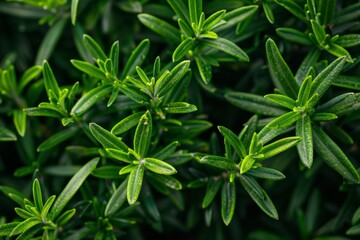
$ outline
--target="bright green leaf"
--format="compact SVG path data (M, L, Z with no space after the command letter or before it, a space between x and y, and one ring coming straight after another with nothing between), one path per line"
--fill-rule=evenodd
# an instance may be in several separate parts
M152 132L152 119L151 115L149 111L147 111L140 119L135 132L133 144L134 148L134 151L141 157L145 157L148 151L150 145Z
M177 172L175 168L171 165L163 161L153 158L147 158L144 160L144 164L145 168L156 173L166 175L171 175L176 173Z
M235 211L236 197L236 189L235 182L227 182L227 181L223 183L221 194L221 213L223 221L225 225L229 225L233 217L234 211Z
M313 161L313 141L311 123L310 117L306 115L304 115L297 121L296 126L296 135L302 138L303 140L298 143L297 146L298 153L301 161L307 168L311 168Z
M130 205L134 204L137 200L139 196L141 189L143 181L144 171L145 168L143 164L139 164L137 167L130 172L129 179L127 185L127 198L128 202Z
M236 164L230 160L224 157L212 155L208 155L202 158L201 157L200 163L201 163L217 168L225 170L236 170Z
M121 138L116 137L115 135L95 123L90 123L89 126L91 132L95 138L105 149L110 148L119 149L125 152L129 151L128 150L128 148L126 145L122 140L121 142Z
M123 133L127 131L138 124L140 119L144 114L144 112L137 112L128 116L120 121L111 129L111 133L118 135Z

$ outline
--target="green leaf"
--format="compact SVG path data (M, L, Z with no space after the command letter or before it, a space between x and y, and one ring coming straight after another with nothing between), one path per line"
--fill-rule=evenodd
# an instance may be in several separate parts
M241 161L240 170L240 174L243 174L249 171L253 166L255 162L255 158L253 158L253 156L248 155Z
M332 85L341 87L360 91L360 77L356 76L351 76L339 75L332 81Z
M60 89L54 75L50 66L46 60L43 63L43 71L45 88L49 99L51 102L51 97L50 90L53 91L53 92L57 98L57 101L60 95Z
M16 141L17 139L16 135L11 131L8 129L4 127L0 126L0 141Z
M221 126L218 126L219 131L230 144L234 149L239 157L241 158L245 158L246 154L245 146L243 144L237 136L230 130L225 127Z
M37 149L38 152L44 151L54 147L55 146L71 138L77 133L79 129L75 127L73 127L61 131L53 135L39 145Z
M346 179L352 182L356 183L360 183L360 177L358 173L350 161L345 154L340 148L321 128L317 126L313 126L313 134L315 150L327 164L341 175Z
M295 1L291 0L275 0L275 2L286 9L295 16L302 21L306 23L308 21L304 14L304 12L303 8L298 5Z
M258 6L256 5L251 5L247 6L243 6L235 9L226 13L223 18L226 22L226 24L220 26L215 28L217 32L225 30L234 26L246 20L255 14L255 13L258 9Z
M167 0L168 3L174 11L178 17L184 21L185 21L190 24L190 19L188 10L186 6L183 1L175 0Z
M301 84L308 75L309 69L314 68L312 67L316 64L321 53L321 51L320 50L316 48L315 50L315 48L309 52L303 60L300 66L299 66L295 76L297 82L298 82L300 86Z
M17 190L11 187L5 186L0 186L0 191L1 191L7 196L13 200L15 202L22 207L24 207L24 203L25 195Z
M224 157L213 155L208 155L202 158L201 157L200 163L201 163L217 168L225 170L236 170L236 164L230 160Z
M123 69L120 80L121 79L125 79L127 75L132 75L135 71L136 66L141 66L141 65L144 61L145 60L149 50L150 46L150 41L147 39L143 39L139 44L132 52Z
M178 19L178 24L180 28L180 29L184 35L188 38L189 38L193 37L194 33L192 28L183 20L182 19Z
M239 62L249 62L249 58L245 51L243 50L233 42L224 38L218 37L220 38L214 39L203 39L202 42L207 46L211 48L214 48L226 53L237 58Z
M177 172L175 168L171 165L163 161L153 158L146 158L144 164L145 168L156 173L166 175L171 175L176 173Z
M341 35L336 41L335 43L343 47L354 47L360 45L360 34L344 34L346 35Z
M341 57L345 56L347 62L352 63L354 62L350 54L346 49L341 46L334 43L331 43L328 48L325 48L326 51L333 55L337 57Z
M26 70L21 77L19 82L18 89L20 93L29 83L31 81L38 77L42 71L42 67L39 65L34 65Z
M211 65L207 64L203 58L201 57L196 57L195 59L199 75L200 75L201 79L205 84L209 84L212 78L212 69Z
M262 189L258 183L253 177L244 175L239 175L239 179L244 188L259 207L269 216L277 220L278 218L278 214L276 209L271 200L264 190Z
M43 207L43 202L41 189L40 184L38 179L36 178L33 182L32 188L32 192L34 201L34 203L38 211L41 211Z
M175 141L169 144L161 150L152 156L154 158L161 159L159 160L164 160L168 157L175 152L176 149L179 144L179 142L177 141Z
M56 225L62 226L66 224L75 214L76 213L76 209L71 209L69 210L68 210L59 216L56 222L58 224Z
M321 24L327 26L325 25L331 24L333 23L333 19L335 12L336 4L336 0L320 0L318 6L318 11L320 14L320 20Z
M302 140L302 138L298 136L293 136L295 137L289 137L283 138L265 146L261 149L261 155L262 155L260 159L266 159L274 156L279 154L280 153L285 151L294 146Z
M298 143L297 146L297 150L301 161L306 167L310 169L312 165L313 161L313 143L312 130L310 117L306 115L304 115L297 121L296 126L296 135L302 138L303 140Z
M125 202L127 197L126 197L127 192L126 189L128 181L128 178L126 178L119 186L112 195L107 204L105 208L105 213L104 211L105 216L110 216L117 212L122 206Z
M95 123L90 123L89 126L90 130L92 134L95 138L105 149L110 148L118 149L123 151L126 152L128 151L128 148L124 142L113 134Z
M263 97L270 101L280 105L287 108L291 110L296 106L296 101L291 98L284 95L278 94L268 94Z
M149 111L148 111L141 117L136 129L133 142L134 150L140 157L145 157L148 151L151 142L152 128L152 119L151 115Z
M262 96L249 93L239 92L231 92L225 94L225 99L231 103L232 104L244 110L263 115L268 116L278 116L283 114L287 112L282 108L266 99Z
M139 196L141 189L143 181L144 171L145 168L143 164L139 164L137 167L130 172L129 179L127 185L127 198L128 202L130 205L134 204L137 200Z
M223 181L222 178L216 178L218 179L212 178L211 178L208 183L206 192L202 202L202 208L206 208L207 207L212 203L214 198L219 191L222 185L223 185Z
M336 115L332 113L316 113L312 115L311 118L314 121L330 121L338 118L337 115Z
M114 159L119 160L126 163L132 163L133 160L129 157L128 153L121 150L116 149L112 148L106 148L106 152L107 152L109 157Z
M90 174L96 167L99 161L99 158L94 158L84 165L70 180L60 194L53 205L53 206L50 211L49 216L50 214L50 219L55 220L63 209L72 198L82 185L83 183Z
M126 166L121 168L118 174L121 175L123 175L129 173L133 170L137 168L139 166L136 164L130 164Z
M15 227L13 229L9 236L13 236L18 234L21 233L22 233L35 226L39 224L41 224L41 220L37 217L32 217L30 218L29 218L20 223Z
M95 104L101 100L112 91L112 86L110 85L105 84L91 90L81 97L76 103L71 110L71 116L80 116L86 112L88 110Z
M27 115L32 116L41 116L48 117L59 118L63 118L64 116L58 111L56 111L52 109L41 107L30 107L32 108L28 108L24 109L24 111Z
M172 61L175 62L179 61L180 60L191 50L192 50L195 45L195 43L194 39L190 38L186 38L188 39L183 40L179 45L174 51L172 57Z
M262 4L264 11L266 17L271 24L274 24L275 21L272 9L271 8L269 3L264 1L263 3L262 1Z
M42 64L44 60L49 59L52 53L62 34L67 23L67 18L63 18L58 21L58 22L54 24L46 34L42 41L37 53L35 60L35 65L40 65Z
M103 80L107 81L108 80L106 76L103 71L100 70L100 69L93 65L87 62L78 60L70 60L73 66L77 67L76 68L92 77Z
M20 110L14 110L13 117L14 124L16 128L16 129L20 136L24 137L26 129L26 113L24 111Z
M356 224L358 225L353 226L346 231L346 234L352 236L356 236L360 235L360 224Z
M76 23L77 12L79 0L72 0L71 3L71 21L74 26Z
M17 215L24 219L30 218L34 216L34 215L26 210L17 207L14 209Z
M179 81L184 77L187 72L189 68L190 62L191 61L187 60L181 62L174 67L167 76L161 80L163 81L158 80L155 85L155 92L156 92L158 96L162 96L170 90L174 88Z
M15 227L20 223L18 222L12 222L8 223L0 224L0 236L6 236L10 235L10 234ZM15 233L14 234L14 235L18 234L21 232L17 232Z
M46 218L49 211L56 198L56 196L54 195L50 197L49 197L45 203L44 204L42 209L41 210L40 214L43 219L45 219Z
M202 0L188 0L188 6L189 10L190 22L195 24L196 26L198 25L198 21L202 12Z
M266 42L266 50L270 73L274 75L273 79L276 86L278 88L283 92L289 97L293 99L296 99L298 93L299 87L289 67L281 55L279 50L274 41L270 37Z
M182 189L182 185L180 181L173 177L168 175L163 175L157 174L153 172L146 172L148 173L147 176L148 176L155 182L157 186L162 185L163 185L169 188L177 191Z
M286 40L292 42L307 46L312 46L312 43L307 35L303 32L293 28L281 27L276 29L276 33L281 37Z
M303 81L300 87L300 88L297 99L298 99L299 103L299 106L306 106L304 105L308 102L311 90L312 84L312 77L310 76Z
M236 189L235 182L231 182L225 181L222 187L221 198L221 213L223 221L225 225L229 225L233 217L236 201Z
M271 168L263 167L256 167L258 168L253 168L246 172L246 175L252 176L253 177L265 179L272 180L281 180L285 178L285 175L279 171Z
M205 32L212 29L212 28L222 20L226 12L226 10L219 10L211 15L205 20L204 25L202 29Z
M146 13L142 13L138 15L138 17L139 21L147 27L153 31L158 34L166 40L171 44L176 44L181 42L180 33L180 31L176 28L163 20L160 19L156 17Z
M184 102L174 102L166 104L161 107L165 112L170 113L188 113L192 112L197 111L197 107L194 105Z
M95 61L100 60L102 60L104 63L107 59L107 56L99 45L93 38L86 34L84 34L83 37L83 42L87 50L91 55Z
M350 113L359 109L360 107L360 93L345 93L335 97L322 105L318 108L318 112L328 112L336 114L338 116L342 116L342 115Z
M130 115L123 119L119 122L111 129L111 133L118 135L123 133L127 131L138 124L140 119L144 114L144 112L137 112Z
M310 19L312 20L310 20L313 32L317 41L318 45L322 46L327 43L325 42L326 36L325 30L317 21Z
M276 136L282 132L287 129L295 122L302 117L300 112L293 112L293 111L284 114L268 123L258 134L259 140L265 143L265 138L267 141L271 140L271 137L275 137ZM281 130L275 135L274 136L272 130L276 130L277 129ZM268 136L269 134L273 136Z
M319 98L325 93L330 86L332 82L338 75L341 71L345 63L345 57L340 57L342 58L338 58L335 60L330 64L324 70L319 73L313 81L312 85L311 94L312 95L316 93L318 94Z
M360 222L360 208L359 206L353 215L351 222L352 225L354 225Z

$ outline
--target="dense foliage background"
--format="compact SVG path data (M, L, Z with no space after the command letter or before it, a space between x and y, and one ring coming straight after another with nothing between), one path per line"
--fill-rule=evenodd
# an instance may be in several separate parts
M360 234L359 159L360 109L360 2L333 0L214 0L208 1L188 0L82 0L0 1L0 191L0 239L170 239L303 239L330 240L357 239Z

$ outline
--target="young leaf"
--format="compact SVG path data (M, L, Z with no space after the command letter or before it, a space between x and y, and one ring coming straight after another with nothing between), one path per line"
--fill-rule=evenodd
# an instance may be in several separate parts
M81 186L86 179L89 174L95 169L99 161L99 158L94 158L83 166L70 180L58 197L52 207L49 214L51 219L53 220L57 218L57 217L63 209L72 198Z
M127 198L128 202L130 205L134 204L137 200L139 196L141 190L143 179L144 174L144 170L145 168L143 164L139 164L137 167L130 172L129 179L127 185Z
M44 204L42 209L41 210L40 214L43 219L45 219L46 218L49 211L56 198L55 194L54 196L53 194L52 196L48 198L46 202Z
M203 39L202 41L205 45L211 48L214 48L226 53L237 58L239 62L248 62L249 60L249 58L245 51L243 50L234 43L224 38L218 37L220 38L214 39L209 39L211 40Z
M128 181L128 178L126 178L119 186L112 195L107 204L105 208L105 213L104 211L105 216L110 216L118 211L125 202L126 200L126 189Z
M204 32L205 32L212 29L212 28L222 20L226 12L226 10L219 10L211 15L205 20L203 28L202 28Z
M180 28L180 29L184 35L188 38L190 38L194 36L194 34L193 30L185 21L180 18L179 20L178 18L178 24Z
M261 96L249 93L239 92L231 92L226 94L225 95L225 99L234 105L242 109L255 113L267 116L278 116L283 114L286 113L286 110L273 103Z
M320 99L330 86L332 82L337 76L341 71L345 63L345 57L340 57L342 58L338 58L335 60L333 62L317 75L312 84L311 95L317 93Z
M24 111L20 110L14 110L13 117L14 124L16 128L16 129L20 136L24 137L26 129L26 113Z
M240 174L243 174L250 170L253 166L255 162L255 158L251 157L253 156L247 155L241 162L240 170Z
M192 112L197 111L197 110L196 106L188 103L182 102L171 102L173 103L166 104L162 106L162 108L165 112L170 113L188 113Z
M17 226L13 228L11 234L10 232L10 236L13 236L18 234L21 233L25 232L30 229L37 225L42 223L40 219L37 217L31 217L18 224Z
M71 3L71 21L74 26L76 23L77 12L79 0L72 0Z
M72 209L68 210L59 216L59 217L56 222L57 224L57 225L61 226L66 224L75 214L76 213L76 209Z
M138 15L138 17L139 21L147 27L153 31L158 34L166 40L171 44L181 43L180 33L178 29L163 20L160 19L156 17L146 13L142 13Z
M134 150L140 157L145 157L148 151L150 145L152 132L152 119L151 115L149 111L147 111L140 119L140 120L136 129L133 142Z
M32 188L32 192L34 201L34 203L38 211L41 211L43 207L43 202L41 189L40 184L38 179L36 178L33 182Z
M310 169L312 165L313 161L313 143L312 130L310 117L306 115L304 115L297 121L296 126L296 135L302 138L303 140L298 143L297 146L297 150L301 161L306 167Z
M106 76L103 71L91 64L87 62L78 60L70 60L73 66L77 67L76 68L94 78L103 80L108 81L107 77Z
M27 85L31 81L38 77L41 74L42 68L40 65L34 65L26 70L21 77L19 82L18 89L19 92L23 92L22 91Z
M327 43L325 43L326 34L324 29L318 22L314 20L310 20L313 32L318 43L318 45L322 46Z
M84 34L83 37L83 42L85 46L88 51L92 56L95 61L99 60L106 61L107 57L103 50L102 49L99 45L93 38L86 34Z
M62 18L49 29L42 41L37 53L35 61L35 65L41 65L46 59L50 59L50 57L63 32L65 27L67 23L67 19L66 18Z
M269 216L277 220L278 218L278 214L276 209L271 200L266 193L260 186L256 180L253 177L244 175L239 175L239 179L245 190L248 192L250 196L261 209Z
M81 97L76 103L71 110L71 116L80 116L86 112L88 110L95 104L102 99L111 92L113 87L110 85L105 84L91 90Z
M63 142L72 137L77 133L79 129L74 127L73 127L61 131L53 135L39 145L37 149L38 152L44 151L49 149Z
M200 163L201 163L217 168L227 170L236 170L236 164L230 160L224 157L212 155L208 155L202 158L201 157Z
M236 195L235 182L229 182L227 181L223 183L221 195L221 213L223 221L225 225L229 225L233 217L236 201Z
M111 129L111 133L118 135L123 133L127 131L138 124L140 119L144 114L144 112L138 112L130 115L123 119L119 122Z
M149 50L150 46L150 41L147 39L145 39L140 42L140 43L133 51L130 56L126 63L126 64L123 69L120 79L125 79L127 75L132 75L135 71L136 66L140 66L144 61Z
M163 161L153 158L146 158L144 164L145 168L156 173L164 175L171 175L176 173L177 172L175 168L169 164Z
M283 138L272 143L263 147L261 150L261 155L262 155L261 159L266 159L274 156L294 146L299 142L303 139L302 138L297 136L293 136L295 137L289 137Z
M121 138L116 137L115 135L103 128L95 123L89 123L89 128L92 134L95 138L105 149L110 148L119 149L125 152L129 151L128 150L128 148L126 145L122 140L121 142Z
M321 128L317 126L313 126L313 136L314 140L315 150L322 158L327 164L341 175L346 179L352 182L359 183L360 181L360 177L358 173L354 167L351 162L340 148Z
M275 80L274 84L283 92L289 97L293 99L296 99L298 93L299 87L290 69L281 55L279 50L274 41L270 37L266 42L266 50L269 67L270 72L274 75L273 80Z
M53 73L47 61L45 60L43 63L43 71L45 88L49 99L50 100L51 95L49 91L51 90L56 96L58 100L60 93L60 89Z
M284 95L278 94L268 94L263 97L270 101L280 105L287 108L291 110L296 106L296 101L291 98Z
M347 62L352 63L354 62L350 54L346 49L339 45L334 43L330 43L328 48L325 48L326 51L333 55L337 57L341 57L345 56Z
M338 118L337 115L336 115L332 113L325 113L319 112L321 113L316 113L311 116L311 119L314 121L330 121Z
M246 152L245 147L238 137L230 130L225 127L221 126L218 126L219 131L230 144L234 149L239 157L243 159L246 155Z
M273 180L281 180L285 178L285 175L279 171L271 168L263 167L256 167L258 168L253 168L248 171L247 171L246 175L258 178Z
M189 10L190 22L195 24L196 26L198 25L198 21L201 13L202 13L202 0L188 0L188 6Z
M188 39L183 40L174 51L172 57L172 61L175 62L179 61L180 60L191 50L192 50L195 45L195 43L194 39L190 38L186 38Z
M217 178L219 179L211 179L209 180L207 189L204 197L202 203L202 208L205 208L209 206L212 202L214 198L220 189L223 184L223 182L222 178Z

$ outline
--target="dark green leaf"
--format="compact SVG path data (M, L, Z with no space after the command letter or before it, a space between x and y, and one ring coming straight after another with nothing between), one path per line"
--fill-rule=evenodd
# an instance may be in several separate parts
M275 86L285 93L289 98L296 99L298 93L299 87L289 67L281 55L279 50L274 41L269 38L266 42L266 50L270 73L274 75L273 78Z
M217 32L225 30L232 27L241 22L242 22L247 19L254 15L258 8L258 6L256 5L250 5L248 6L243 6L235 9L231 11L226 13L223 18L226 22L226 24L220 26L215 28L215 29Z
M50 218L53 220L57 218L60 213L72 198L82 185L83 183L90 174L96 167L99 161L99 158L94 158L84 165L70 180L60 194L53 205L53 206L50 211Z
M11 131L8 129L4 127L0 126L0 141L16 141L17 139L16 135Z
M359 183L360 181L360 177L351 162L337 144L319 127L313 125L313 136L314 140L315 150L322 158L327 164L341 175L346 179L352 182Z
M271 168L263 167L256 167L258 168L253 168L248 171L247 171L246 175L247 175L258 178L273 180L281 180L285 178L285 175L279 171Z
M336 0L320 0L318 6L318 11L320 14L320 18L321 24L327 26L325 25L331 24L333 23L333 19L335 12L336 4Z
M133 142L134 150L140 157L145 157L148 151L150 145L152 132L152 119L151 115L149 111L147 111L140 119L136 129Z
M20 136L24 137L26 129L26 113L24 111L20 110L14 110L13 117L14 124L18 133Z
M308 73L310 68L311 68L316 64L321 52L319 49L314 49L310 51L303 60L296 73L295 77L300 86L301 84L307 76Z
M57 98L56 100L59 98L60 94L60 89L54 75L50 66L46 60L43 63L43 71L45 88L49 99L51 102L51 97L50 90L54 93Z
M99 167L95 169L92 173L92 175L98 178L105 179L117 179L122 178L119 174L119 173L122 168L123 167L112 165L108 165L100 167Z
M248 56L245 51L241 49L241 48L231 41L220 37L216 39L203 39L202 42L207 46L211 48L214 48L226 53L237 58L239 62L247 62L250 60Z
M316 93L318 94L319 98L325 93L330 86L332 82L337 76L341 71L345 62L345 57L341 57L343 58L339 58L334 61L316 76L316 77L313 81L312 85L311 94L312 95Z
M201 163L217 168L227 170L236 170L236 164L230 160L224 157L212 155L208 155L202 158L201 157L200 163Z
M284 95L278 94L268 94L263 97L270 101L280 105L287 108L291 110L296 106L296 101L291 98Z
M184 35L188 38L189 38L193 37L194 33L192 28L183 20L182 19L178 19L178 24L180 28L180 29Z
M269 216L275 219L278 219L278 214L276 209L268 195L266 193L260 186L256 180L252 177L244 175L240 175L239 177L240 181L244 188L249 194L250 196L261 209Z
M212 203L214 198L220 189L223 184L223 182L222 178L219 178L215 179L215 178L209 180L206 192L202 202L202 208L206 208L207 207Z
M278 28L276 29L276 33L281 37L288 41L296 43L307 46L312 46L312 43L309 38L304 32L297 30L293 28L281 27L283 28Z
M76 68L92 77L103 80L107 81L108 80L104 72L95 66L87 62L78 60L71 60L72 65L76 67Z
M79 116L83 114L88 110L95 104L101 100L112 91L112 86L110 85L105 84L91 90L81 97L76 103L71 110L71 115L74 116Z
M313 32L317 41L318 45L322 46L326 44L325 40L326 36L325 30L318 22L314 20L310 20Z
M42 42L37 52L36 58L35 61L35 65L40 65L42 64L44 60L49 59L54 49L62 34L67 23L67 18L63 18L58 21L58 22L54 24L46 34L42 41Z
M312 132L311 121L309 117L310 116L304 115L297 121L296 126L296 135L301 137L303 139L297 144L297 148L299 156L301 161L307 168L311 168L313 161L313 141Z
M173 177L168 175L163 175L157 174L153 172L146 172L148 173L147 176L149 176L152 180L156 182L156 185L163 185L171 189L176 190L180 190L182 189L182 185L180 181Z
M223 221L225 225L229 225L233 217L236 201L236 195L235 182L231 182L225 181L222 187L221 198L221 213Z
M86 34L84 34L83 37L83 42L87 50L92 56L95 61L99 60L106 61L107 57L103 50L102 49L99 45L93 38Z
M137 200L139 196L141 190L143 179L144 174L144 170L145 168L143 164L139 164L137 167L130 172L129 179L127 185L127 198L128 202L130 205L134 204Z
M188 39L183 40L180 44L174 51L172 57L172 61L175 62L179 61L180 60L191 50L192 50L195 45L195 43L194 39L190 38L186 38Z
M229 102L238 107L251 112L268 116L278 116L283 114L286 113L286 110L271 102L263 97L262 96L249 93L239 92L232 92L225 94L225 97Z
M159 160L164 160L168 157L175 152L176 149L179 144L179 142L177 141L175 141L169 144L161 150L152 156L154 158L161 159Z
M168 3L177 15L178 17L184 21L185 21L190 24L190 19L188 10L183 1L175 0L167 0Z
M332 81L332 85L341 87L360 91L360 77L356 76L351 76L339 75Z
M121 138L116 137L115 135L103 128L95 123L90 123L89 126L91 132L95 139L99 141L99 142L105 149L110 148L119 149L125 152L129 151L128 150L128 148L126 145L122 140L121 142Z
M53 135L39 145L37 149L38 152L44 151L54 147L55 146L71 138L77 133L79 129L74 127L73 127L61 131Z
M264 11L266 17L271 24L273 24L275 21L272 9L271 8L269 3L264 1L263 3L262 1L262 4Z
M291 0L275 0L275 2L286 9L298 18L304 22L307 22L307 18L305 16L303 12L304 12L303 8L298 5L295 1Z
M225 127L221 126L218 126L218 128L221 133L224 137L230 144L234 149L239 157L241 158L245 158L246 154L245 146L243 144L237 136L230 130Z
M140 43L133 51L130 56L126 63L125 68L124 66L123 71L120 79L124 79L127 77L125 76L131 75L135 72L135 68L143 63L148 53L150 46L150 41L147 39L145 39L140 42Z
M352 236L356 236L360 235L360 224L356 224L358 225L353 226L346 231L346 234Z
M128 178L122 182L112 195L107 204L104 212L105 216L109 216L117 212L122 206L125 203L127 194L126 189L128 181Z
M171 102L173 103L166 104L162 106L162 108L165 112L170 113L188 113L192 112L197 111L197 110L196 106L188 103L182 102Z
M177 172L175 168L171 165L163 161L153 158L146 158L144 164L145 168L156 173L164 175L171 175L176 173Z
M39 76L42 70L42 67L39 65L34 65L26 70L21 77L19 83L18 88L20 92L26 87L29 82L33 80Z
M142 13L138 15L138 20L139 18L140 22L153 31L158 34L166 40L171 44L181 43L180 33L178 29L163 20L149 14L143 13Z
M352 225L354 225L360 222L360 208L359 206L353 215L351 222Z
M138 124L141 117L143 116L144 112L137 112L128 116L120 121L111 129L111 133L115 134L116 135L121 134L127 131Z
M25 195L17 190L11 187L7 186L0 186L0 191L2 191L5 195L9 197L15 202L19 205L23 207L24 205L24 201Z
M352 112L360 108L360 93L344 93L330 100L319 107L318 110L320 112L330 112L336 114L337 116L341 116L350 112Z
M341 35L336 41L335 43L343 47L354 47L360 45L360 34L344 34L346 35Z
M212 78L212 69L211 65L207 64L202 57L196 57L195 59L199 75L200 76L202 81L206 84L209 84Z

